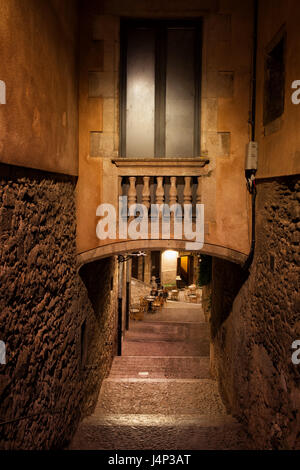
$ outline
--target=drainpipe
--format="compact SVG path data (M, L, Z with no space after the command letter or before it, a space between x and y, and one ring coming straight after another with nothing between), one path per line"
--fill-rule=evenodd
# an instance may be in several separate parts
M122 319L123 321L122 314L122 305L123 283L123 274L124 268L123 263L119 263L118 266L119 271L118 272L118 338L117 351L117 355L120 356L122 355L122 336L123 324Z
M131 269L131 261L129 258L126 263L126 323L125 327L128 332L129 329L130 307L130 289Z
M253 21L253 48L252 71L251 96L252 94L251 103L251 118L249 122L251 126L251 141L248 146L248 152L246 164L245 175L247 184L247 188L252 197L252 224L251 245L249 254L247 259L243 266L244 270L248 271L252 263L255 249L255 224L256 192L256 180L255 182L256 167L257 163L251 164L251 159L256 153L256 158L253 159L257 161L257 144L255 141L256 108L256 85L257 63L257 41L258 19L258 0L254 0L253 3L254 10Z

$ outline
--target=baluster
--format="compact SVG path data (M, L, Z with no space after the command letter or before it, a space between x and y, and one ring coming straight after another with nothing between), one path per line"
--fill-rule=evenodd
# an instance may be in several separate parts
M123 178L121 175L118 179L118 185L119 197L122 196L123 196Z
M170 177L170 182L171 184L169 194L169 205L170 207L177 202L177 196L176 177ZM174 213L172 210L171 215L171 238L174 238Z
M118 191L119 198L123 196L123 188L122 184L123 182L123 178L121 175L118 179ZM119 211L121 210L121 217L123 218L127 218L127 211L124 215L124 211L121 203L121 208L119 206Z
M128 212L127 204L124 204L124 201L122 197L118 212L119 236L119 238L124 239L127 237L127 219L128 215L127 210ZM124 191L123 185L125 177L120 176L119 179L119 197L121 197L125 196ZM119 217L120 214L120 219Z
M169 198L169 205L171 206L177 202L177 192L176 181L176 177L170 177L171 187L170 185Z
M192 177L188 176L187 176L183 178L185 179L185 185L183 194L184 196L184 204L191 204L192 202L192 192L191 183Z
M135 183L136 183L136 177L129 177L129 181L130 185L128 192L128 205L129 207L137 202L137 195Z
M156 204L163 204L164 200L164 192L163 181L163 177L159 176L161 177L157 177L157 181L156 198Z
M197 179L198 182L196 196L196 204L201 204L202 198L202 177L200 176L198 176Z
M150 204L150 188L149 184L150 182L150 178L149 176L145 176L144 178L143 176L143 181L142 200L142 204L144 204L149 210Z

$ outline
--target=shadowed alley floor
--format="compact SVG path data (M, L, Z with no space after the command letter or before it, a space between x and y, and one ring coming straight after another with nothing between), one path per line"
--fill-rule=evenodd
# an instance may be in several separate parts
M96 408L93 414L82 421L71 444L70 449L120 450L129 449L178 450L223 449L247 449L245 434L240 424L227 413L220 397L216 381L211 378L209 370L209 325L205 322L200 305L175 302L167 302L167 306L160 312L153 314L147 314L143 321L139 322L132 321L123 344L123 357L115 357L109 377L103 381Z

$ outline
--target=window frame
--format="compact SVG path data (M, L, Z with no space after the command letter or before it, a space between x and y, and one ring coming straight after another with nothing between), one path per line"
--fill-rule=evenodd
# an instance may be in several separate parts
M265 128L274 122L281 118L284 113L285 109L285 96L286 74L286 60L287 38L286 28L284 24L270 42L265 49L264 54L264 71L263 94L263 125ZM280 105L280 112L274 113L269 109L270 95L270 81L268 77L268 73L269 69L268 64L268 60L271 56L273 51L278 47L281 42L283 43L282 72L282 93Z
M119 111L120 147L120 157L126 158L126 105L127 99L126 95L127 85L127 33L129 28L134 27L155 28L155 84L154 137L154 158L179 158L200 157L201 113L201 93L202 49L202 18L184 19L135 19L121 18L120 25L120 72L119 101L120 107ZM167 29L171 27L176 28L190 27L195 29L195 42L194 65L195 76L194 119L194 132L193 155L185 155L181 157L166 157L166 125L165 121L166 107L166 74L167 56L166 51L167 43L166 39L167 35Z

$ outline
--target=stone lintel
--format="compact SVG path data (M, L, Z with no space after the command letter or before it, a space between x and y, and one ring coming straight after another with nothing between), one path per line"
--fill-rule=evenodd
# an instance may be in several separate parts
M209 159L202 157L196 158L192 157L184 158L128 158L123 157L123 158L112 159L112 163L118 168L118 172L120 176L128 176L132 175L137 176L195 176L205 174L203 168L209 163Z

